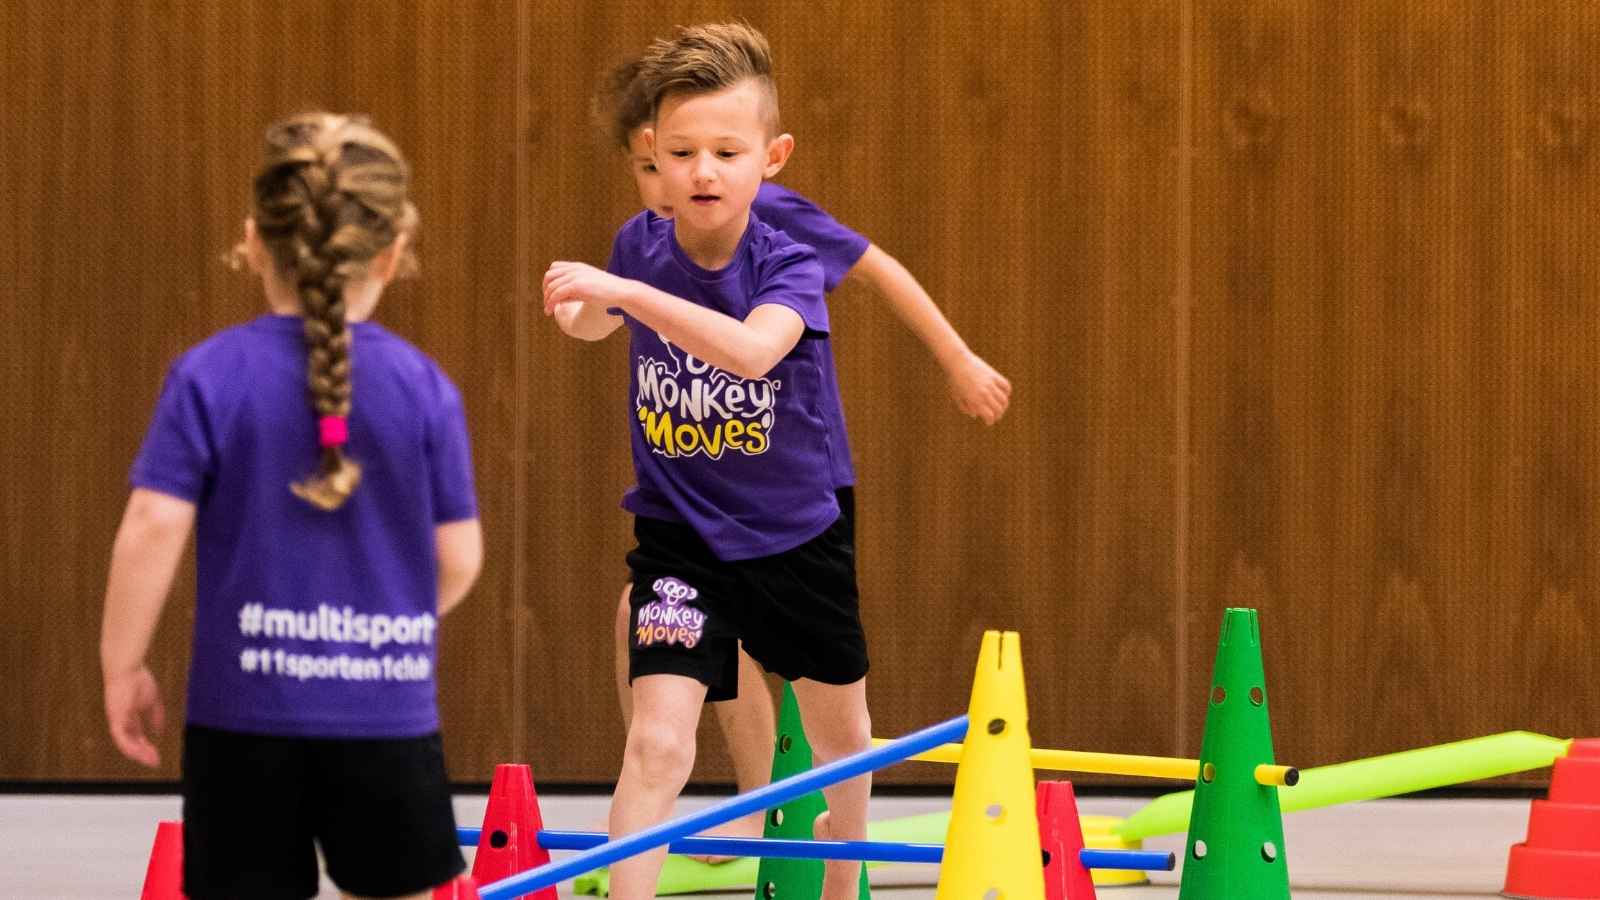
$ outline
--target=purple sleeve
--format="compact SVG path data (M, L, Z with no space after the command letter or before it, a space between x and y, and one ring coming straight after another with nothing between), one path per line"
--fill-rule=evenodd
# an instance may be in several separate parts
M774 183L765 182L759 191L754 206L758 217L796 242L812 246L816 251L822 269L824 290L831 293L861 258L870 245L867 238L845 226L805 197Z
M158 491L193 503L198 501L215 469L216 455L209 419L198 385L175 364L168 372L147 434L131 469L130 482L133 486Z
M752 310L759 305L776 304L791 308L800 315L807 331L815 335L826 335L830 329L823 284L822 269L813 250L805 245L793 244L766 259L751 305Z
M475 518L477 514L470 446L464 410L459 391L440 373L439 405L431 419L428 436L428 453L435 522L439 524Z

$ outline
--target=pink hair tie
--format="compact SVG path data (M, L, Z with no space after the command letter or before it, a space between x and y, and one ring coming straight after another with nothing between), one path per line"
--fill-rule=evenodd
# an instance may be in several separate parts
M320 444L324 447L334 447L344 445L348 439L347 417L330 415L319 418Z

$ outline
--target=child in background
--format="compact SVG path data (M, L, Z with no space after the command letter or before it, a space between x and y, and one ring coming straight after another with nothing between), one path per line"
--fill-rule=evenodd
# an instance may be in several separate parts
M368 319L386 284L404 266L417 212L407 198L409 171L396 145L362 119L310 112L271 126L240 251L261 282L270 313L212 336L173 363L131 475L133 488L112 552L101 645L106 710L112 738L124 756L149 767L161 762L146 728L159 735L164 715L158 688L144 661L191 528L196 530L197 604L183 749L184 891L189 898L307 898L318 893L318 843L332 879L348 897L425 897L463 871L439 733L435 680L437 620L462 600L479 572L482 553L464 414L458 390L427 355Z
M823 269L825 291L830 293L847 277L869 285L920 340L944 371L957 409L991 426L1003 416L1009 403L1011 383L969 348L916 279L894 258L799 194L768 180L762 183L751 208L761 221L815 250ZM646 209L663 218L672 218L675 208L667 201L653 155L644 138L653 113L640 74L641 60L632 58L609 71L593 103L595 119L620 150ZM740 653L738 697L712 704L731 751L738 791L747 792L769 783L776 721L772 700L759 669L747 654ZM835 369L830 364L822 374L836 419L830 425L839 445L833 459L834 489L854 547L854 473ZM624 584L615 615L615 675L625 726L632 720L631 695L628 683L628 643L634 626L629 601L633 585ZM756 813L707 833L744 837L761 835L764 814ZM701 857L715 863L725 858Z
M817 765L867 749L871 731L864 691L868 661L856 590L852 538L835 493L837 460L842 448L836 393L828 388L832 369L823 269L814 250L769 226L751 209L764 179L778 174L793 148L793 137L781 132L767 40L745 25L706 25L652 45L639 71L655 126L645 133L673 219L642 211L618 232L607 272L574 262L554 262L543 280L546 310L570 336L598 341L626 322L630 331L632 443L637 484L624 498L639 544L628 556L632 578L630 668L633 715L611 813L611 835L629 834L666 819L693 766L696 727L703 702L733 697L738 688L740 644L763 668L793 682ZM825 790L830 811L815 823L819 838L863 839L870 775ZM652 897L665 847L612 866L611 894L620 900ZM830 900L855 897L860 863L829 861L822 896Z

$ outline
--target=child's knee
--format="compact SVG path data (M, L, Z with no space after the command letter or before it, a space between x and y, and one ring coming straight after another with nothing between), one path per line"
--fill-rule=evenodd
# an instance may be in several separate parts
M694 732L683 734L671 727L640 720L636 718L627 738L625 766L634 769L648 782L655 785L680 785L685 784L693 766L695 754Z
M819 755L832 760L867 750L871 743L871 718L864 713L859 716L831 723L829 727L815 735L809 736L813 750Z

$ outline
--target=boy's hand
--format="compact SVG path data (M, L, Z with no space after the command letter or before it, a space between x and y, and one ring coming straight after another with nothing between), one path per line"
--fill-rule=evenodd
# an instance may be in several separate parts
M604 309L621 306L630 289L632 282L586 264L577 262L555 261L547 271L543 283L544 307L546 315L551 315L557 306L563 303L576 302L597 305Z
M160 753L146 734L145 723L148 719L150 734L159 737L165 725L165 712L154 677L145 665L130 672L106 678L104 702L111 736L119 751L130 760L152 768L160 766Z
M951 394L961 412L980 419L987 425L992 425L999 421L1008 408L1011 391L1011 383L980 357L968 350L946 367Z

